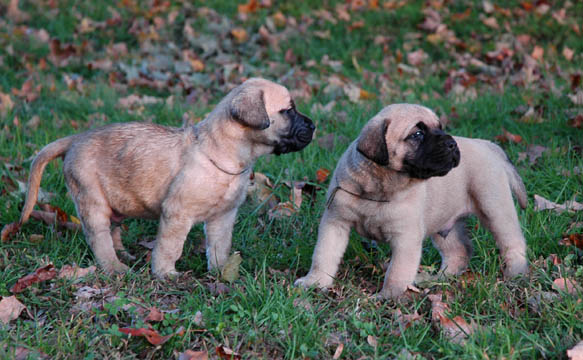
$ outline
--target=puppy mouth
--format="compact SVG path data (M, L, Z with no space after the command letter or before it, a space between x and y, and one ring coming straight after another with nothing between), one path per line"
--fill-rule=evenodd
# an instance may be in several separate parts
M301 150L307 146L311 142L315 128L312 120L292 108L284 112L284 115L287 116L291 124L288 133L282 137L280 139L275 145L274 148L273 153L277 155Z
M441 133L434 136L433 143L426 144L422 149L417 151L414 157L405 159L403 163L403 169L411 178L426 179L431 177L447 175L451 170L459 165L461 158L461 154L456 142L451 136Z

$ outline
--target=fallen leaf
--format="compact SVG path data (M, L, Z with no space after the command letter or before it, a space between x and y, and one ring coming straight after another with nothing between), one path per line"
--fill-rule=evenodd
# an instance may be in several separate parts
M212 282L207 285L207 286L209 290L212 295L219 295L224 294L230 292L231 289L225 284L221 282Z
M449 305L441 301L442 297L441 293L428 295L428 297L431 302L431 318L434 325L441 329L445 337L449 338L453 343L462 344L465 342L467 336L473 333L477 327L475 323L468 324L461 316L457 316L452 319L448 318L445 312L449 312Z
M57 277L61 279L64 278L73 280L79 278L84 277L95 272L96 270L96 266L90 266L86 268L82 268L76 265L70 266L72 265L64 265L60 270Z
M166 335L167 336L162 336L155 330L151 328L137 328L139 329L131 328L121 328L118 330L122 333L133 336L141 336L145 337L147 341L151 344L156 346L161 345L168 341L174 334Z
M558 278L553 281L553 288L558 291L561 291L566 292L570 294L575 294L579 291L581 290L579 286L576 281L571 279L565 278Z
M88 286L84 286L80 288L73 294L77 297L75 298L79 299L88 300L94 297L99 296L104 296L110 293L110 288L95 288Z
M156 242L155 238L154 240L149 241L143 240L138 243L138 245L142 245L141 246L150 250L153 250L155 246Z
M238 360L242 359L241 355L228 348L224 346L217 346L216 349L217 354L221 359L230 360Z
M187 350L184 352L179 354L178 360L208 360L208 355L207 351L197 351Z
M571 61L574 55L574 51L571 49L565 46L563 49L562 54L565 58L567 61Z
M79 224L72 222L65 221L65 222L58 221L58 214L53 212L42 211L36 210L31 211L31 217L35 219L43 222L49 225L56 225L74 231L80 231L83 227Z
M246 14L256 12L259 6L259 4L257 0L249 0L249 2L245 4L242 4L238 5L238 10L239 14Z
M495 140L496 139L502 143L508 142L519 143L522 141L522 137L519 135L513 134L507 131L506 129L502 128L503 134L501 135L495 136Z
M577 93L573 94L569 94L567 95L572 102L576 105L580 106L583 105L583 90L579 90Z
M14 104L9 94L7 94L0 92L0 115L2 116L6 116L6 114L12 110L14 106Z
M36 270L35 272L18 279L16 283L11 287L10 292L15 294L23 291L31 285L37 283L53 279L57 276L56 270L52 264L49 264Z
M399 326L392 331L391 330L391 334L395 336L401 336L401 331L407 329L415 322L424 318L416 311L412 314L402 314L401 310L397 309L393 315Z
M159 322L164 320L164 314L159 310L155 307L150 307L149 311L150 311L147 316L144 320L146 322L150 321L151 322Z
M499 26L496 18L494 17L489 17L481 19L483 20L481 21L487 26L494 29L499 29Z
M343 343L339 343L337 347L333 356L333 360L336 360L340 358L344 348L344 344Z
M7 324L11 321L19 317L22 312L26 307L14 296L10 296L8 297L3 297L0 301L0 323Z
M583 233L577 233L575 234L563 235L562 239L559 242L560 245L569 246L571 245L583 250Z
M316 182L320 184L325 182L330 174L330 170L329 170L325 168L321 168L316 171Z
M137 95L133 94L123 98L118 99L118 104L122 107L128 109L132 109L139 106L146 105L161 103L163 101L162 99L146 95L142 96Z
M533 145L531 144L527 146L527 151L525 152L519 152L518 162L522 161L528 158L529 164L531 166L532 166L536 163L537 159L541 157L548 149L546 147L538 145Z
M10 359L17 360L21 360L36 359L34 360L43 359L50 359L51 357L44 353L37 350L25 348L23 347L16 347L13 354L10 354L14 356L14 357Z
M19 0L11 0L6 14L7 17L16 23L21 23L30 20L30 16L28 13L24 12L19 9Z
M417 51L411 52L407 54L407 60L410 65L414 66L418 66L422 64L428 57L427 53L425 53L422 49L418 49Z
M583 360L583 341L580 341L580 342L566 352L567 355L570 360Z
M579 129L582 129L583 127L583 114L579 114L574 117L568 120L568 126Z
M292 216L293 215L297 213L297 209L295 207L291 202L287 201L286 202L282 202L278 204L271 209L269 210L268 215L270 219L279 219Z
M375 348L378 346L378 342L376 338L377 337L371 336L373 335L368 335L367 338L367 343L371 346Z
M544 49L541 47L537 45L538 46L535 46L531 54L531 57L538 61L542 61L543 59L544 53Z
M21 225L19 221L11 223L10 223L4 226L0 234L0 238L1 242L6 242L12 238L20 229Z
M197 311L193 319L193 323L197 326L202 327L200 326L204 326L204 322L202 313L200 312L202 311Z
M238 27L231 30L231 34L235 40L238 44L241 44L247 41L249 38L248 34L246 30L240 27Z
M40 96L40 92L42 88L41 84L34 85L35 80L31 76L23 83L20 89L12 88L12 93L16 96L21 98L30 103L36 100Z
M234 252L226 261L221 271L221 279L227 282L231 283L239 278L239 269L242 259L240 252Z
M534 211L553 210L558 213L561 213L565 211L574 212L583 210L583 204L575 201L574 200L568 201L562 204L558 204L547 199L535 193L534 198Z

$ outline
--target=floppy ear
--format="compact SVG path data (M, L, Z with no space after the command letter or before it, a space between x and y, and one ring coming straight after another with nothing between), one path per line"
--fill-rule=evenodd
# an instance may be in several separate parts
M359 137L357 145L357 150L363 155L374 162L380 165L388 165L389 161L389 158L387 146L385 139L385 135L388 125L388 119L382 119L380 122L376 121L370 122L365 126Z
M266 129L271 124L265 108L264 95L264 91L256 88L248 88L246 89L241 89L232 99L230 105L230 114L232 118L243 125L247 126L254 129L261 130Z

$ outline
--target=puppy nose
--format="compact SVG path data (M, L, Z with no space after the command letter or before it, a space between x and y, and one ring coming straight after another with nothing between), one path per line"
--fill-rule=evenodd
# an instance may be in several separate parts
M449 138L451 139L446 140L446 147L450 150L454 150L457 146L457 144L453 138Z

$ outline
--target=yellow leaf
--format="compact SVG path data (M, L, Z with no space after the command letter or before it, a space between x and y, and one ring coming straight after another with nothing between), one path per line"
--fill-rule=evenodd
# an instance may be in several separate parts
M242 28L238 27L231 30L231 34L237 43L243 43L248 40L248 35L246 30Z
M242 256L241 258L240 252L234 252L227 260L221 271L221 277L224 281L231 282L236 281L239 277L239 267L242 261Z

